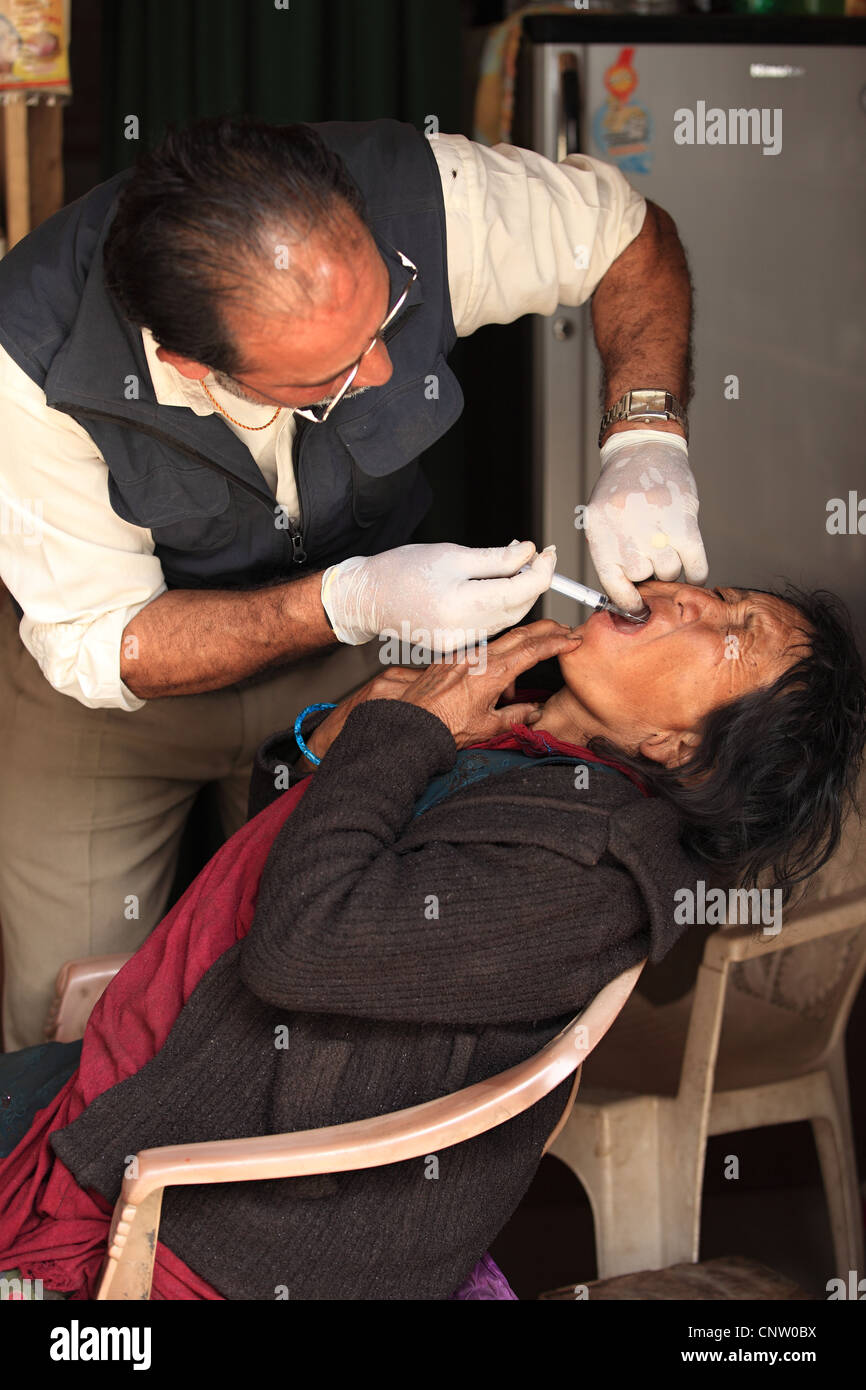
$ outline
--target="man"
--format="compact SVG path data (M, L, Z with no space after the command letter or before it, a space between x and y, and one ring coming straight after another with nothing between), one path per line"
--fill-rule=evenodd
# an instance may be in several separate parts
M375 636L384 629L495 633L520 620L550 583L555 557L525 542L487 551L445 545L405 547L431 500L416 458L459 417L464 397L445 360L456 339L480 326L593 298L593 320L607 387L602 475L590 506L588 536L608 593L634 612L641 604L632 580L707 577L685 444L691 299L686 261L670 217L633 191L615 167L575 154L560 165L508 145L489 150L456 135L429 140L396 121L272 127L253 119L213 118L169 135L155 152L49 219L0 262L0 409L6 454L0 470L0 573L14 600L2 608L0 902L6 973L3 1010L6 1049L38 1042L57 967L67 958L135 949L165 912L185 817L201 784L214 783L227 837L245 821L250 767L258 744L312 701L337 700L376 670ZM626 393L656 386L670 393L668 417L647 424Z

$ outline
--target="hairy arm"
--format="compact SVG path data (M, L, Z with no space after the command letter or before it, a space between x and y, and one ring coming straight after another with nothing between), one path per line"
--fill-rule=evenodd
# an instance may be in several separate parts
M597 287L591 301L593 328L604 371L603 409L607 409L627 391L641 387L665 387L687 407L692 391L691 335L692 325L692 291L686 255L672 218L662 208L647 199L647 212L641 231L612 264ZM678 422L668 421L654 427L683 434ZM611 431L646 427L637 422L615 425Z
M283 665L337 644L320 602L321 572L279 584L252 590L168 590L142 608L122 631L120 664L121 678L129 690L141 699L190 694L223 688L259 671Z

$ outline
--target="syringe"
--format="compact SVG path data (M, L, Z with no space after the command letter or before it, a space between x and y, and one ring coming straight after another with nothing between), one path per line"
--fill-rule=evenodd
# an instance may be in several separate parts
M642 612L636 615L627 612L613 603L607 595L554 572L550 585L551 589L598 611L608 611L639 625L645 623L651 615L650 609L645 606Z

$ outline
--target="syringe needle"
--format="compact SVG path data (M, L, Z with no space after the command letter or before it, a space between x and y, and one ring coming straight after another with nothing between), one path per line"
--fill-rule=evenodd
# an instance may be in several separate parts
M609 611L634 623L640 625L647 621L650 615L650 609L645 607L642 613L634 615L618 607L604 594L558 573L553 573L550 588L559 593L572 598L598 611Z

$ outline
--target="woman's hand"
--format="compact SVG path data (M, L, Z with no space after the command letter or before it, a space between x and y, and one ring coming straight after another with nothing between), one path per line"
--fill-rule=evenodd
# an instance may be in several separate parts
M513 696L517 677L538 663L573 648L579 641L567 627L550 619L515 628L485 647L486 666L465 659L458 662L438 662L426 667L389 666L338 704L306 740L309 750L322 760L355 706L371 699L403 699L429 709L447 725L460 748L503 734L515 723L533 724L542 715L538 703L514 703L494 709L502 695Z
M424 672L423 667L384 666L382 673L378 674L340 702L325 718L305 741L311 752L321 760L342 729L350 712L359 704L370 699L399 699L408 685ZM305 759L301 760L310 767L315 766Z
M539 662L573 649L580 643L581 637L562 624L549 619L516 628L486 646L486 668L464 661L449 664L437 663L426 668L413 680L405 683L398 698L425 708L442 720L450 730L459 749L507 733L513 724L536 722L542 712L538 703L518 703L494 708L505 690L512 690L518 677Z

